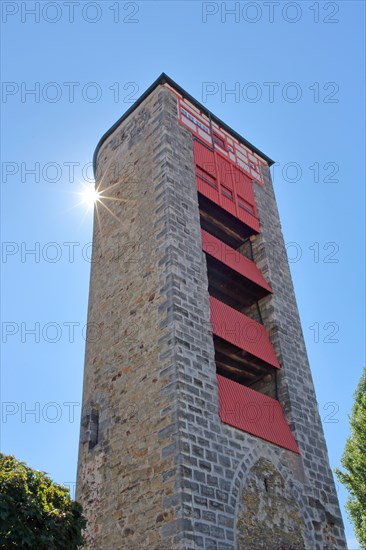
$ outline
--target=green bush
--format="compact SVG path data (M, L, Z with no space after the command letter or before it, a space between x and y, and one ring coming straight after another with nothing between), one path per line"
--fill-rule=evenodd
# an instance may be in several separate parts
M8 456L0 453L0 548L30 550L75 550L85 544L81 531L85 528L86 522L82 514L82 509L80 505L71 499L68 489L53 482L45 473L34 470L22 462L17 461L12 454Z

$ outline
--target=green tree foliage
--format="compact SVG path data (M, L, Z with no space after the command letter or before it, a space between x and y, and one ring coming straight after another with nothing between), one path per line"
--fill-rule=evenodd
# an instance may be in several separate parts
M35 471L24 463L17 461L12 455L8 456L0 453L0 548L30 550L75 550L84 544L82 530L86 524L80 505L71 499L68 489L55 483L43 472Z
M356 390L354 398L354 403L350 419L351 434L346 443L344 453L341 462L346 471L343 472L337 469L335 472L339 481L344 484L350 494L347 503L347 509L351 519L354 524L356 536L363 550L366 550L366 368L364 370Z

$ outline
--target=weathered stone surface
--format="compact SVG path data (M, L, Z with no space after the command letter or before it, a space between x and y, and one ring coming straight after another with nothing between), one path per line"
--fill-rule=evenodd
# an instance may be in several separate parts
M221 423L218 413L218 398L214 349L210 319L207 272L202 246L191 133L178 124L176 99L171 92L159 85L114 132L102 146L98 155L98 183L110 199L105 201L111 212L99 204L95 223L88 320L100 328L98 336L87 341L78 476L77 498L83 503L89 520L88 547L99 550L186 550L214 548L220 550L263 548L277 550L272 530L291 547L317 550L346 548L341 519L320 422L285 251L269 170L264 169L265 187L254 186L262 233L252 244L254 259L273 288L274 295L261 301L261 313L283 368L277 380L278 397L302 452L300 456ZM254 520L255 515L267 513L273 502L284 508L283 518L275 514L258 530ZM278 483L282 491L272 496L256 493L263 480L263 472L267 472L268 483ZM98 430L91 424L91 411L98 410ZM275 390L269 380L268 394Z
M258 542L261 541L261 548L265 549L274 547L279 548L283 545L294 550L305 550L303 535L305 528L296 498L292 495L284 480L269 460L259 459L250 471L241 494L241 499L239 503L239 512L237 520L237 550L246 550L258 547Z

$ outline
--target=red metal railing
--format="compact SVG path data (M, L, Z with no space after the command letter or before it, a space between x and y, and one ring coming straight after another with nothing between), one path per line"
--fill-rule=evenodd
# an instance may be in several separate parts
M270 365L276 368L280 368L280 365L276 357L275 353L264 326L220 301L210 296L211 318L211 322L214 334L241 349L260 359Z
M253 435L299 454L300 450L289 427L285 418L281 407L278 401L222 376L217 375L219 398L219 414L222 421L223 422Z
M230 247L220 240L204 230L202 230L202 238L203 250L209 255L218 260L237 273L259 286L268 293L273 292L255 263L247 258L242 254Z

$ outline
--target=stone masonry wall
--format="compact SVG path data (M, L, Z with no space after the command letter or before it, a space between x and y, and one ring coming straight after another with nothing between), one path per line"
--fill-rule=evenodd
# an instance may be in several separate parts
M301 450L300 456L221 423L218 413L218 398L212 333L210 318L206 262L202 249L191 134L178 123L176 98L172 93L159 86L113 133L99 151L97 168L104 187L112 186L107 194L118 200L105 202L116 218L100 206L94 229L95 258L92 266L88 322L102 327L100 337L87 342L77 497L84 505L90 521L88 532L89 547L101 550L123 549L176 550L210 549L221 550L276 550L281 543L293 549L325 550L346 548L338 506L319 419L271 183L268 171L264 188L254 186L262 231L253 244L255 259L274 291L274 296L263 303L262 314L283 368L278 381L279 399ZM90 441L96 435L91 423L97 407L99 416L98 441L90 450ZM272 240L281 252L271 256Z
M178 369L174 355L175 343L174 323L175 309L179 306L173 299L176 284L173 265L177 254L174 235L174 222L169 201L169 173L175 171L168 156L170 137L166 130L166 121L172 116L165 107L168 93L159 88L118 128L103 147L99 155L97 184L102 194L111 198L103 199L106 208L99 203L94 225L94 240L88 316L89 335L86 348L82 419L78 472L77 498L82 502L89 522L87 531L88 547L99 550L137 549L173 549L174 526L181 516L182 502L175 488L180 466L174 459L179 453L177 437L173 454L167 443L178 431L177 416ZM99 411L98 441L95 445L95 428L91 427L92 412L97 406Z

